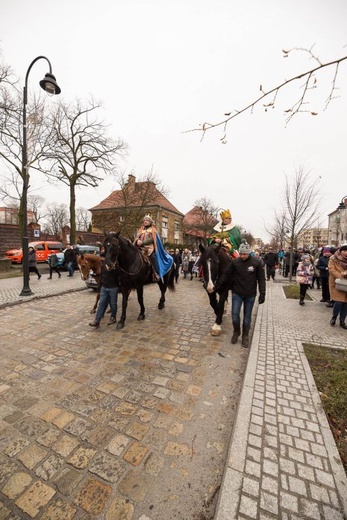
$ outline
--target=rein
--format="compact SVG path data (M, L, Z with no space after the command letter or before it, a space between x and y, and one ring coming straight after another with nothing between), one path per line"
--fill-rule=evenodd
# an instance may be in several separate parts
M144 260L143 255L141 251L139 251L140 255L139 255L141 260L141 264L137 272L133 273L131 273L127 271L121 267L118 261L118 258L119 254L117 250L117 254L116 259L114 263L115 269L117 266L119 270L126 274L130 276L137 276L140 272L142 269L144 264ZM116 245L118 251L120 248L119 243L117 240L118 244L114 244L112 241L113 245Z

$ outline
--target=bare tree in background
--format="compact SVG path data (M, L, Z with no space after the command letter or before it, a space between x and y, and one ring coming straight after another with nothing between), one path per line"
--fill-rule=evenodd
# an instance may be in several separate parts
M301 88L301 93L296 101L284 111L287 124L297 113L308 113L313 116L317 116L318 112L307 108L308 102L307 100L308 92L317 87L317 79L319 72L326 68L330 67L333 69L331 87L326 99L324 109L325 110L332 100L337 97L337 79L341 63L347 60L347 55L329 62L323 63L313 52L313 45L311 49L295 48L288 50L282 50L284 58L288 58L291 53L297 51L308 53L309 57L316 62L316 66L291 78L268 90L264 90L263 85L260 85L260 89L261 95L250 103L240 109L225 113L223 119L215 123L204 122L200 127L187 131L190 132L202 132L202 140L207 131L216 128L222 128L223 134L220 140L223 144L227 144L227 127L229 122L245 112L252 112L257 104L264 102L263 107L265 111L275 108L275 106L279 92L285 87L293 82L300 80L304 80ZM265 99L269 100L265 103Z
M66 204L60 204L54 203L47 206L46 217L45 215L44 231L49 234L56 235L61 235L64 226L68 225L69 221L69 215L68 208Z
M271 244L272 246L281 250L285 247L286 237L289 232L287 225L287 218L286 213L284 209L279 212L275 211L274 220L273 224L270 226L264 226L266 231L271 237Z
M116 190L110 194L107 200L108 207L107 211L93 211L93 226L101 230L116 231L121 231L122 235L132 239L136 230L142 222L145 213L150 213L153 219L156 220L158 208L167 202L168 189L164 187L157 174L152 169L137 180L133 172L126 176L125 172L121 172L116 175L117 183L120 189Z
M11 72L10 67L0 66L0 163L2 167L0 177L0 194L3 200L16 205L19 209L19 227L23 236L23 218L22 195L23 187L22 154L22 128L23 106L22 94L18 86L18 82ZM30 170L38 170L38 161L46 149L48 135L46 126L43 124L45 107L44 100L39 98L32 98L28 105L27 130L28 160L28 183L30 178Z
M76 226L78 231L88 231L90 227L91 221L91 212L86 209L81 207L76 209Z
M76 240L76 187L97 187L107 174L115 173L118 160L126 151L126 144L120 139L114 140L107 136L107 126L100 118L101 105L92 99L88 102L84 103L78 100L73 104L68 105L60 102L52 109L48 124L51 129L51 138L50 149L45 152L44 161L39 162L45 174L54 182L59 181L69 186L70 240L74 244Z
M185 236L190 238L193 243L188 245L195 247L200 243L205 246L207 246L208 238L214 225L216 224L217 220L216 216L218 208L211 200L205 197L202 197L194 202L194 207L185 218L183 222L183 233Z
M309 172L305 172L303 168L299 167L291 177L285 176L286 179L284 191L284 205L285 225L288 230L288 233L291 249L289 280L292 281L293 251L299 234L313 226L319 218L319 206L321 197L317 179L312 178Z
M28 206L31 210L33 212L34 218L35 223L39 223L45 216L46 213L44 209L45 201L44 197L34 193L31 193L28 197Z

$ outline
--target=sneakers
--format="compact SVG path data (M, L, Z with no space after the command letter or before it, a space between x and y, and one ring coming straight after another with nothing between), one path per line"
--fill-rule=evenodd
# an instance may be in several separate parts
M108 323L107 324L107 325L111 325L115 323L116 323L116 318L114 317L110 317L110 319Z
M89 322L89 326L96 328L98 328L100 326L100 322L95 321L90 323Z
M340 327L347 330L347 324L346 326L345 322L340 322Z

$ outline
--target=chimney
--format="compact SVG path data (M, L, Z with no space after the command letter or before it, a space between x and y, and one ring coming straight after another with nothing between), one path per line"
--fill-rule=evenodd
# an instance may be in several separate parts
M127 187L132 191L135 189L136 179L136 178L133 174L129 174L128 177Z

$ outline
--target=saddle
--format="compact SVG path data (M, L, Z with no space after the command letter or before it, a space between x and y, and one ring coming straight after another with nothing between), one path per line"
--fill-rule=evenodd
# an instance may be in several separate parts
M152 281L154 282L158 282L159 280L159 276L156 272L154 268L153 264L147 250L145 249L140 248L140 252L142 256L144 263L148 265L152 273Z

